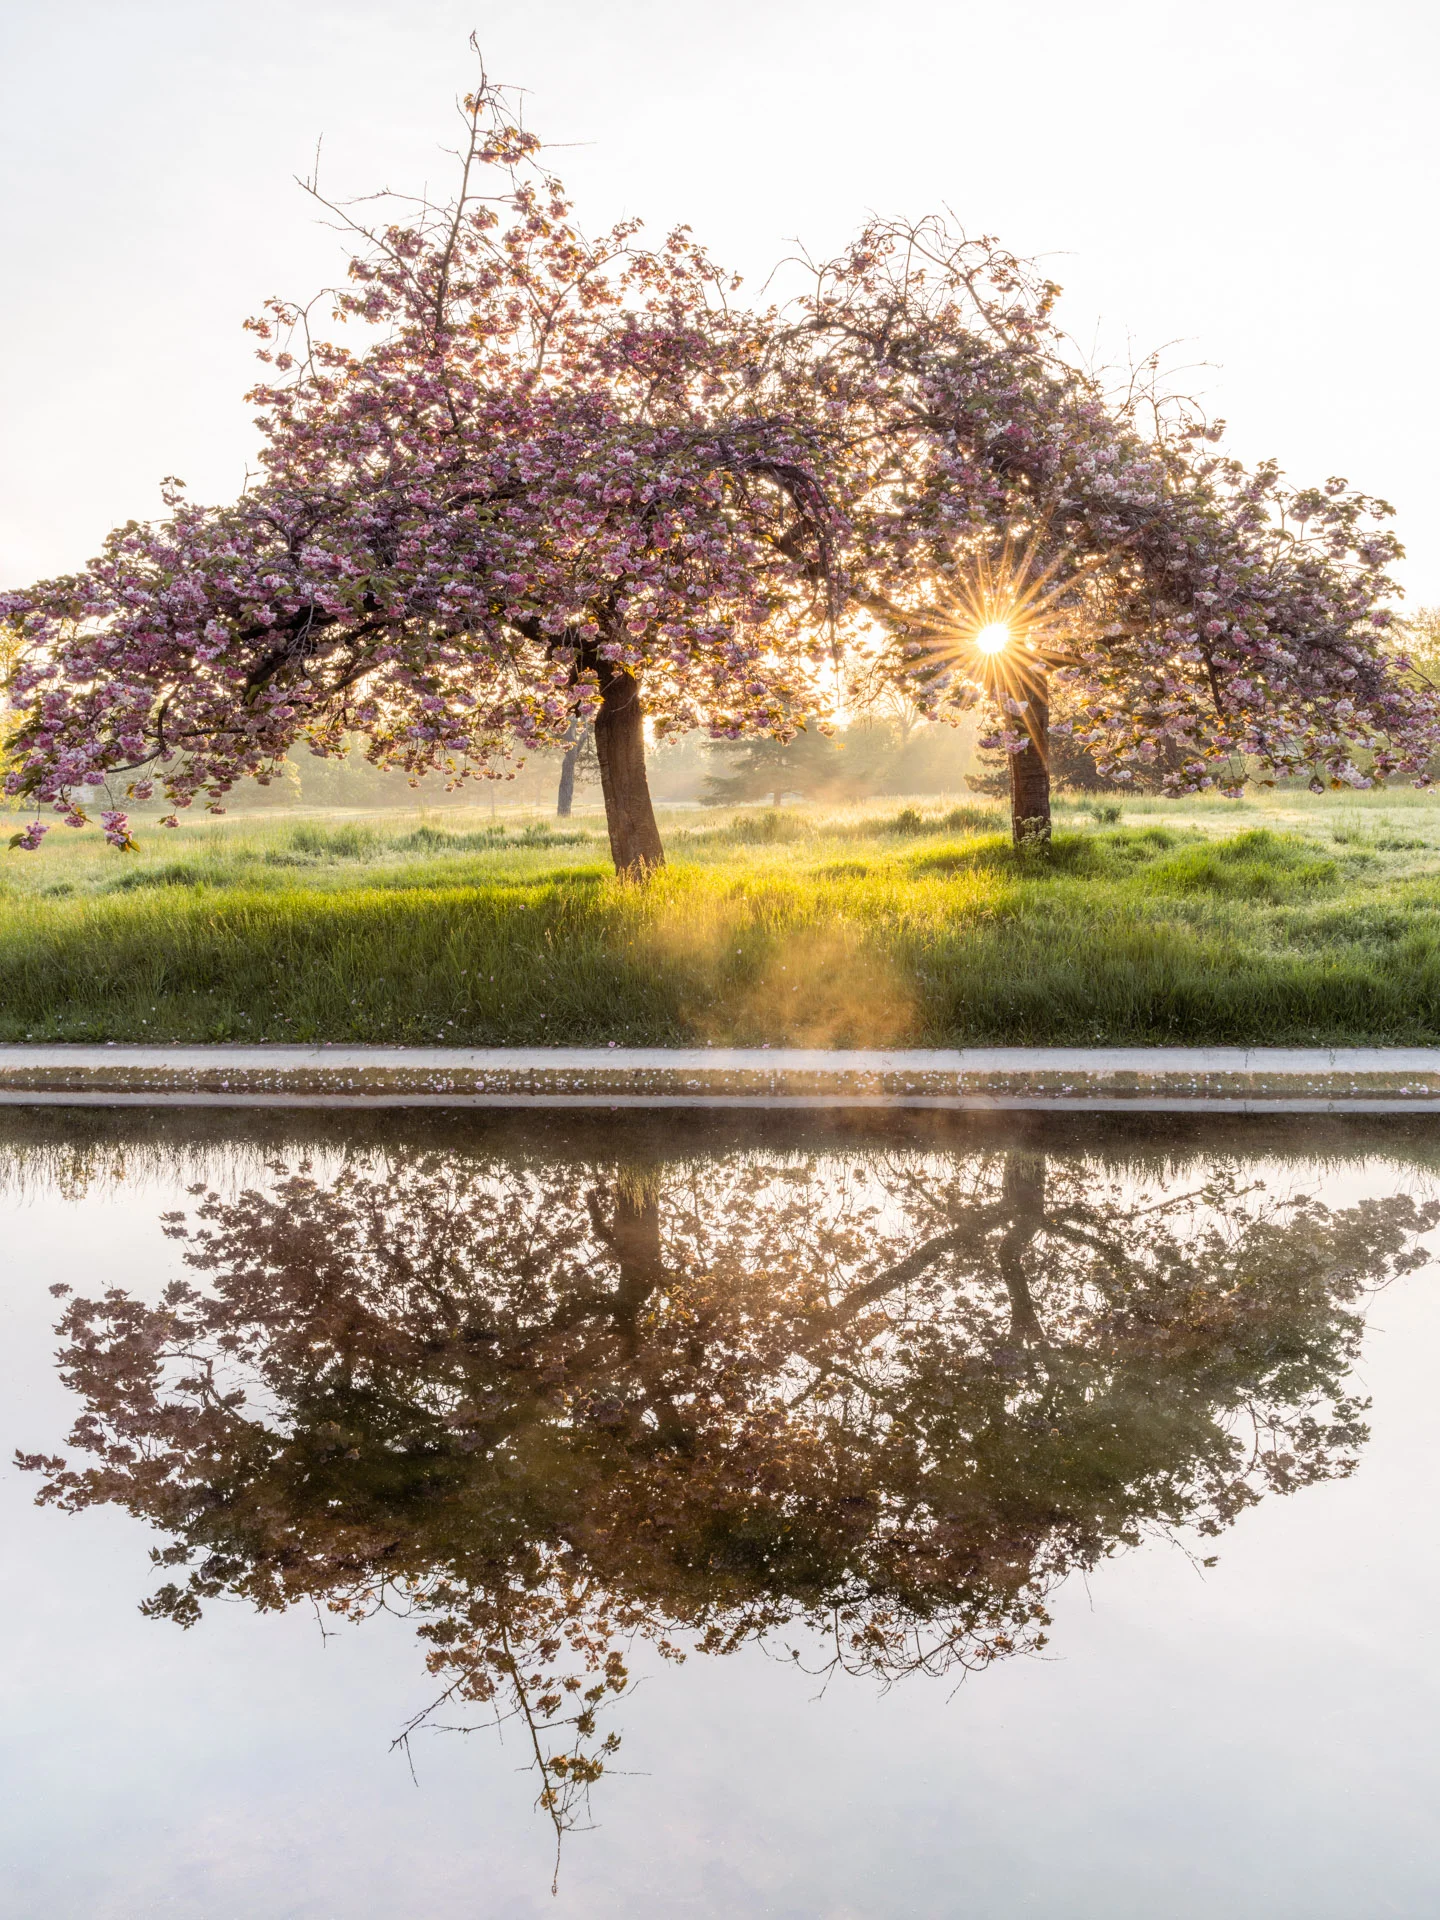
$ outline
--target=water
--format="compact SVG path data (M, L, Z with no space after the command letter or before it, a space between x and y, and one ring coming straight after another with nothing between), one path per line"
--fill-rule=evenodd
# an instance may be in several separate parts
M8 1917L635 1916L993 1916L1427 1916L1437 1908L1437 1369L1436 1137L1422 1125L1158 1131L1155 1125L749 1122L744 1132L690 1119L334 1118L332 1122L11 1114L2 1135L4 1447L32 1458L4 1472L2 1913Z

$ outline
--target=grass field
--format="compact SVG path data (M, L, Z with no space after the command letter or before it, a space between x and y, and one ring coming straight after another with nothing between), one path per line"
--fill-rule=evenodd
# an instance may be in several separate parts
M598 815L567 823L479 809L415 815L251 815L141 831L141 851L116 855L93 833L52 832L41 852L0 858L0 1040L313 1040L469 1044L884 1044L1201 1042L1418 1043L1440 1041L1440 799L1401 790L1357 796L1262 795L1245 800L1059 807L1052 858L1013 853L999 808L945 800L828 811L677 813L662 820L671 866L643 887L615 882Z

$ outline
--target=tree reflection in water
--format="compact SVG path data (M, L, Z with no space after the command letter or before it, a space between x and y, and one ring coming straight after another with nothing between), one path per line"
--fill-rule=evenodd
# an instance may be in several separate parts
M195 1213L165 1216L192 1273L151 1306L119 1290L70 1303L61 1323L63 1376L86 1404L70 1436L78 1461L25 1456L46 1478L40 1498L71 1510L116 1502L170 1536L155 1558L170 1574L146 1609L187 1626L220 1594L275 1610L306 1598L353 1619L396 1607L416 1620L440 1694L408 1729L476 1704L524 1726L557 1835L578 1821L618 1739L598 1711L627 1687L627 1652L638 1635L672 1659L695 1647L717 1654L797 1626L820 1636L828 1666L879 1678L950 1673L1043 1645L1052 1585L1158 1528L1214 1536L1259 1497L1350 1473L1365 1435L1362 1403L1346 1393L1366 1292L1419 1262L1413 1240L1440 1212L1402 1197L1333 1210L1308 1197L1276 1201L1232 1164L1208 1165L1177 1195L1155 1174L1010 1151L874 1159L740 1157L641 1167L423 1158L317 1178L310 1165L275 1166L269 1188L226 1199L197 1187Z

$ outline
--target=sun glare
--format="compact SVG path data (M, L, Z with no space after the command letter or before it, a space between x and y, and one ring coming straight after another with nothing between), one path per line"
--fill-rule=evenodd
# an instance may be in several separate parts
M1008 645L1012 637L1009 627L1002 622L993 622L982 627L975 635L975 644L980 651L989 655L998 654Z

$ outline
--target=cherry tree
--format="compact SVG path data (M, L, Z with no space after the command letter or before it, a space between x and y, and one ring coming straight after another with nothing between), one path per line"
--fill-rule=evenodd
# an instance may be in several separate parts
M980 704L1009 759L1016 838L1048 836L1050 714L1119 783L1148 768L1168 791L1237 790L1254 774L1352 786L1425 771L1440 737L1434 690L1387 638L1397 542L1382 524L1390 509L1339 480L1293 489L1272 462L1252 469L1216 450L1217 428L1143 379L1113 389L1081 363L1055 321L1056 285L990 240L969 241L942 221L875 223L792 304L754 310L682 229L651 249L629 221L591 242L505 92L484 81L466 101L455 199L393 203L377 223L331 207L357 245L347 285L302 308L274 300L254 326L268 375L254 393L262 439L259 479L228 507L197 507L172 483L164 521L126 524L83 572L0 597L0 620L18 647L8 790L81 825L80 791L107 787L106 835L129 845L125 796L218 807L239 778L269 779L294 747L332 755L358 735L374 764L457 781L502 770L509 755L566 743L590 720L617 870L639 874L664 860L645 775L645 731L787 738L828 709L822 668L839 645L884 643L880 671L929 717L953 720ZM16 841L39 845L39 817Z
M1104 774L1122 782L1153 769L1169 792L1238 791L1247 779L1308 774L1311 786L1366 786L1400 772L1423 781L1440 732L1434 692L1390 641L1391 564L1402 550L1383 524L1392 509L1335 478L1318 487L1293 488L1272 461L1251 469L1215 448L1221 432L1194 405L1160 396L1154 360L1115 389L1081 363L1054 318L1058 286L989 239L971 240L937 220L872 223L842 257L815 270L812 288L790 313L773 366L790 414L826 441L825 486L846 523L846 588L851 613L877 623L889 643L880 666L932 716L953 719L980 703L990 718L989 742L1009 752L1016 838L1049 833L1048 737L1051 701Z
M508 754L565 742L574 723L592 719L612 849L619 871L640 872L664 859L644 772L644 730L785 731L815 703L814 668L826 649L817 600L830 576L830 518L790 426L755 411L756 321L729 302L733 287L681 229L649 249L631 220L590 242L505 92L485 81L464 102L459 189L450 204L392 203L380 224L332 207L357 246L347 285L302 308L277 299L253 322L268 376L253 392L262 439L259 479L233 505L195 506L170 482L166 520L122 526L83 572L0 597L0 615L24 649L10 686L20 716L7 788L82 824L76 789L106 784L112 799L101 819L112 844L130 844L123 797L219 804L239 778L270 779L291 747L336 754L358 735L374 765L459 780L500 770ZM33 848L46 828L38 818L18 842Z

